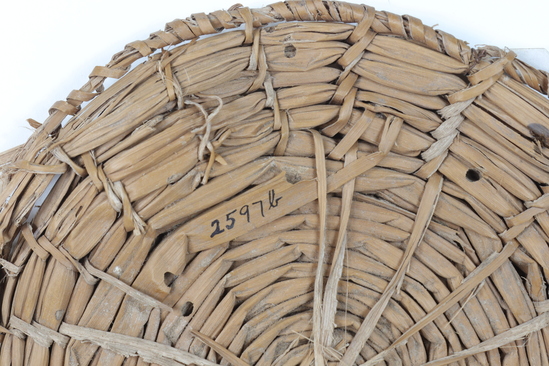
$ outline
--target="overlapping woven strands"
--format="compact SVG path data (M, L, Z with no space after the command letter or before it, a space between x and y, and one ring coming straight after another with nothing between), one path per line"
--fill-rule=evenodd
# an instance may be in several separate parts
M364 5L311 0L280 2L258 10L240 6L172 22L146 40L131 43L105 66L94 69L87 84L53 106L45 123L30 122L36 131L25 145L2 154L1 220L2 240L1 365L447 365L549 365L549 304L545 284L549 271L549 159L547 154L549 118L548 75L517 60L514 54L491 47L473 49L450 35L423 25L419 19L374 10ZM106 89L102 86L107 78L119 79Z

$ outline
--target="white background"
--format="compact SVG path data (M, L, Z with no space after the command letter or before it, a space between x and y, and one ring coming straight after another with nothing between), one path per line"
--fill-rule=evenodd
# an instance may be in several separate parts
M124 45L135 40L147 38L150 33L164 28L165 23L177 18L185 18L194 13L215 11L228 8L238 1L251 8L259 8L276 1L234 0L171 1L167 0L21 0L4 4L0 18L0 32L2 36L0 64L0 152L25 142L31 133L25 119L30 118L43 122L51 105L58 100L64 100L70 91L82 87L94 66L107 64L113 54L123 49ZM549 48L547 17L549 13L549 0L498 1L486 0L465 0L455 1L433 0L364 0L369 6L399 14L410 14L422 20L424 24L434 26L468 42L472 46L483 44L495 45L501 48ZM549 64L536 66L549 71ZM347 0L351 2L362 3L357 0Z

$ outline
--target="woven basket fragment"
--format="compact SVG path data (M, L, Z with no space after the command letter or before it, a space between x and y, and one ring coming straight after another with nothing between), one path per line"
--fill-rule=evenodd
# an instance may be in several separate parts
M548 74L519 61L514 53L492 47L474 48L448 34L423 25L417 18L376 11L372 7L341 2L311 0L279 2L258 10L240 6L172 22L146 40L130 43L106 65L93 69L88 83L53 106L45 123L31 122L36 131L26 144L2 154L0 212L2 251L0 365L549 365L549 305L545 284L549 271L549 156ZM118 79L111 87L102 87L107 78Z

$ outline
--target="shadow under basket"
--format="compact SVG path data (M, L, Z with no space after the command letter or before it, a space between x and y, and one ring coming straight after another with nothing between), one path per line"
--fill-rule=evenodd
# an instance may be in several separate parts
M308 0L280 2L258 10L240 6L173 22L146 40L130 43L105 66L94 69L87 84L53 106L45 123L30 121L35 130L28 143L0 155L2 170L0 186L1 260L0 365L164 365L549 365L549 304L545 283L549 274L549 128L548 73L533 68L496 47L472 48L448 34L423 25L417 18L376 11L372 7L341 2ZM109 88L102 87L107 78L117 79Z

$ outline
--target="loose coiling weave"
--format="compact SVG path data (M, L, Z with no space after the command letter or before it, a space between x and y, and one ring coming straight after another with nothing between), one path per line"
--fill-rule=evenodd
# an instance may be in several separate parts
M44 124L31 120L35 132L26 144L2 154L1 210L2 254L0 365L462 365L549 365L549 305L545 284L549 274L549 155L548 76L495 47L472 48L448 34L423 25L417 18L376 11L369 6L327 1L283 1L258 10L235 5L231 9L174 21L146 40L130 43L105 66L94 69L87 84L53 106ZM119 79L106 89L102 85L107 78Z

